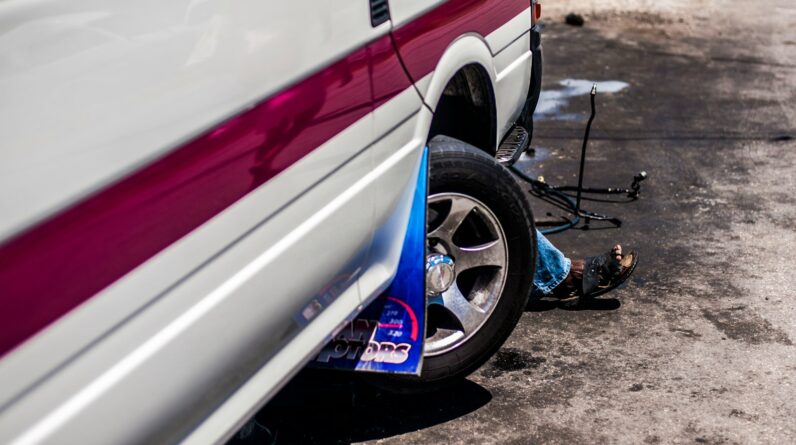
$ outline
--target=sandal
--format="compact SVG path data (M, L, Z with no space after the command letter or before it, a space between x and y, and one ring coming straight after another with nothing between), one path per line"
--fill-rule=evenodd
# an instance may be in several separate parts
M593 298L604 294L616 288L625 282L634 271L638 263L638 255L633 251L626 254L621 254L621 246L616 246L610 253L606 253L598 256L586 258L584 261L585 266L583 271L581 296L587 298ZM620 259L616 259L617 255Z
M602 295L616 288L624 283L634 271L638 262L638 255L633 251L626 254L621 254L621 246L617 245L609 252L598 256L588 257L581 261L573 261L568 275L562 283L554 289L553 295L559 298L562 302L589 299Z

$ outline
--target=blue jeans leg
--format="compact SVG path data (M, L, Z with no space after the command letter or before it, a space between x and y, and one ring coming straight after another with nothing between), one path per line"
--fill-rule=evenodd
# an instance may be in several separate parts
M536 235L537 246L536 267L533 282L534 286L533 295L538 296L549 295L555 287L563 281L569 273L571 261L546 238L542 233L537 230Z

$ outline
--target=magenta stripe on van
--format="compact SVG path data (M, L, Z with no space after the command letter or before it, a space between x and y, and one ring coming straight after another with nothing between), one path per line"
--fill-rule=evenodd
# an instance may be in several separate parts
M371 111L367 48L362 48L312 76L216 127L151 164L31 229L0 247L0 351L6 352L217 214Z
M393 50L389 36L384 36L246 111L230 119L170 153L0 245L0 355L4 354L140 265L288 167L410 85ZM444 48L464 30L487 34L529 6L526 0L468 0L446 3L397 31L397 42L413 60L408 63L412 75L425 75L433 70Z

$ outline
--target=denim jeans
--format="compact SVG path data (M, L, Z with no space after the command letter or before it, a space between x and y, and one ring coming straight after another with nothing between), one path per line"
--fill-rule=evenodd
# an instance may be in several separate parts
M553 289L565 279L569 272L571 264L570 259L564 256L564 254L551 244L542 233L536 230L537 252L535 273L533 279L534 288L533 292L535 296L549 295Z

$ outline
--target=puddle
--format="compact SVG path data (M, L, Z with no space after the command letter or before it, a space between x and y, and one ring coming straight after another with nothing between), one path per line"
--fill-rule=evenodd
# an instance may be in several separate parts
M548 148L537 146L533 146L531 154L527 151L523 152L515 164L515 167L521 170L525 174L532 178L536 178L543 174L543 168L547 160L554 158L554 151Z
M518 162L531 161L537 163L541 161L544 161L552 157L552 150L544 147L535 146L531 149L534 151L530 154L526 151L521 154L520 158L518 158Z
M565 113L561 110L569 104L571 98L581 96L585 96L589 94L594 83L596 83L598 95L608 93L616 93L628 87L628 83L614 80L593 82L595 81L580 79L565 79L559 82L563 89L550 91L542 91L534 115L534 120L564 120L571 121L586 120L589 112L589 106L587 101L583 100L583 111L579 113Z

